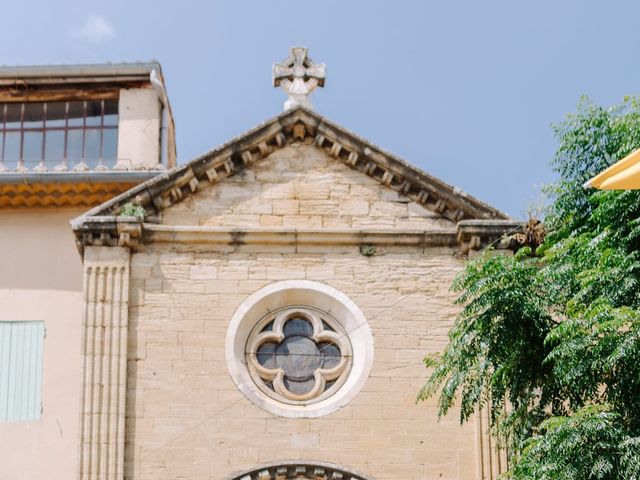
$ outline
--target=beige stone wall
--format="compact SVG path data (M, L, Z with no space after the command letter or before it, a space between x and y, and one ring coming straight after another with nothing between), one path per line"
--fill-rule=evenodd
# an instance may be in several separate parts
M181 202L165 212L163 223L178 225L198 225L245 228L332 228L375 229L396 228L420 230L435 230L455 227L451 222L413 202L364 174L350 168L340 161L327 156L323 151L313 146L304 144L294 144L274 152L265 159L259 160L243 171Z
M129 363L125 478L166 479L171 478L218 479L257 464L290 459L307 459L342 464L382 480L466 479L479 478L476 423L460 427L455 412L438 423L434 403L415 403L416 396L428 373L420 363L425 353L442 350L456 311L448 286L461 264L447 249L415 250L394 250L380 256L363 257L356 248L317 254L179 252L157 247L133 255L131 266ZM364 312L374 333L375 355L371 375L358 396L342 410L318 419L285 419L268 414L247 400L237 389L228 374L224 356L224 339L230 317L248 295L271 282L284 279L307 279L323 282L347 294Z
M47 210L0 210L0 249L2 256L0 263L0 321L33 320L44 320L46 331L43 354L43 411L41 420L29 422L0 422L0 479L5 480L29 480L42 478L64 480L75 478L78 438L79 397L81 380L80 341L82 302L82 266L68 221L83 212L78 209L61 209L57 211Z

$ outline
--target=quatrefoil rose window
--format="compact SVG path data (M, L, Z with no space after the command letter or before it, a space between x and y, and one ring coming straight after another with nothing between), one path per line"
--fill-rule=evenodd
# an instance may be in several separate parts
M247 362L252 379L261 390L274 399L292 404L305 404L317 402L331 395L340 387L348 375L351 364L351 346L347 336L338 322L326 313L307 308L294 307L285 309L263 318L255 327L247 342Z

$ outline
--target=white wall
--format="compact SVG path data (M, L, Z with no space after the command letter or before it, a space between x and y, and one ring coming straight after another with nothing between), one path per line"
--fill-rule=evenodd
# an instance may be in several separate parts
M161 103L157 91L152 88L146 89L120 89L119 107L118 150L118 168L147 169L155 167L160 162L161 131Z
M64 479L75 479L78 440L79 398L81 378L80 343L82 307L82 266L68 221L81 213L81 209L0 211L0 321L41 320L45 322L46 333L43 358L43 413L40 420L28 422L0 422L0 480Z

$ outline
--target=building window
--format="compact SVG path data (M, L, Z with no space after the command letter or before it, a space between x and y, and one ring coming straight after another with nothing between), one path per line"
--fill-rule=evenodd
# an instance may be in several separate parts
M115 163L117 151L118 100L90 100L85 101L12 103L0 104L0 163L6 167L32 171L45 171L49 169L64 171L70 168L83 169L104 169L106 164Z
M329 396L340 387L348 372L351 358L351 350L347 334L342 329L339 323L326 312L307 308L295 307L283 309L275 314L269 314L258 323L247 343L247 360L254 382L270 396L280 401L295 404L306 404Z
M227 364L231 377L240 391L257 406L276 415L292 418L314 418L326 415L348 404L358 393L367 380L373 361L373 336L366 319L354 302L341 292L323 283L301 280L290 280L271 284L255 292L239 305L229 324L225 346Z
M44 331L44 321L1 321L0 326L0 421L30 421L37 420L41 417L42 407L42 368Z

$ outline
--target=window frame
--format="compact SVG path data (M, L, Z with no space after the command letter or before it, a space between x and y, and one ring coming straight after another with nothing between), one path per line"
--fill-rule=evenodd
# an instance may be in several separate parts
M120 115L118 98L88 98L86 99L48 100L9 102L0 102L0 165L16 162L16 159L6 160L7 135L13 133L19 133L19 151L16 168L24 169L29 165L33 171L41 171L52 165L57 170L66 170L70 164L76 165L80 164L90 168L105 169L104 160L117 162L117 158L105 158L107 145L105 141L105 131L115 131L115 157L117 157L117 146ZM64 132L62 158L46 158L47 132ZM25 158L25 134L40 133L39 159ZM82 131L82 144L80 158L70 157L69 146L70 132ZM28 105L42 105L40 125L35 126L25 126L25 121L30 122L25 117ZM63 119L53 119L47 118L47 110L50 105L64 103L64 125L47 125L47 122L58 122ZM90 132L98 132L99 137L97 158L87 158L88 150L88 144L87 137ZM17 126L8 127L7 115L10 105L20 105L20 118ZM72 104L82 103L82 116L70 116ZM89 104L99 101L100 107L100 115L88 115L90 109ZM99 123L94 125L87 122L87 118L99 118ZM105 118L115 114L115 123L105 122ZM70 124L70 120L81 119L81 125Z

